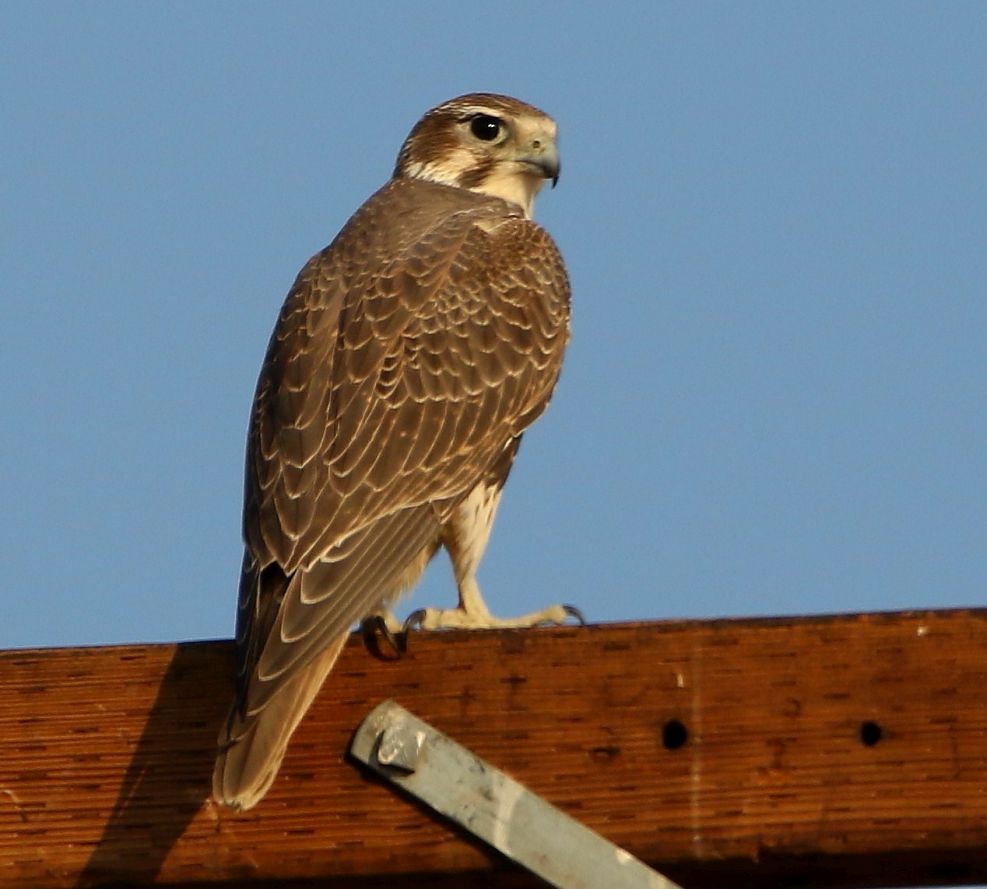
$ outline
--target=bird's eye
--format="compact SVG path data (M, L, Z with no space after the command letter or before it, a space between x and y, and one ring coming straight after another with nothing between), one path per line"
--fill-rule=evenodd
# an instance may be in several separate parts
M495 117L483 114L478 114L470 121L470 129L473 135L480 140L489 142L495 140L500 134L502 126L502 122Z

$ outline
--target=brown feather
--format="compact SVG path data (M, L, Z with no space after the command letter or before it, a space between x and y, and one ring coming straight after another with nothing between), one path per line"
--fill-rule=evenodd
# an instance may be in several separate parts
M467 190L398 175L361 206L333 242L302 269L282 308L258 382L248 438L244 510L245 555L237 623L238 691L215 767L214 792L219 801L245 809L257 803L273 780L290 736L334 662L352 625L390 602L417 579L461 504L479 483L500 492L524 428L544 410L556 382L568 333L569 286L560 256L549 236L511 203ZM463 113L451 104L443 113L420 124L403 150L398 166L424 152L439 156L447 147L449 117ZM500 97L487 97L511 110L535 108Z

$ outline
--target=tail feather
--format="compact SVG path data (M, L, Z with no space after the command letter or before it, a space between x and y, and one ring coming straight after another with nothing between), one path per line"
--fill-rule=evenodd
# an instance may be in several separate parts
M348 637L345 632L309 663L296 670L261 710L242 715L234 710L220 732L218 753L213 774L213 796L218 802L239 810L249 810L262 799L276 776L291 736L309 708L338 657Z

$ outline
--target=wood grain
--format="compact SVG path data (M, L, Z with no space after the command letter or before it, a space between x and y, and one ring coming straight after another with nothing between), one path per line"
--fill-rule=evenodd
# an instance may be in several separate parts
M537 882L347 760L346 751L356 725L379 701L391 697L574 816L686 886L795 885L805 886L934 885L987 882L987 611L947 611L783 619L655 623L574 628L416 635L402 660L377 660L355 636L293 742L271 794L254 810L240 816L207 800L215 739L231 695L232 645L227 642L2 652L0 656L0 886L22 887L122 885L329 886L538 886Z

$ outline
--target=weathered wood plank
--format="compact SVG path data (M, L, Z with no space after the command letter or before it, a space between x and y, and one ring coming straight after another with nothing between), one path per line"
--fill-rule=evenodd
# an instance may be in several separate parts
M783 619L668 623L417 636L401 661L378 661L354 637L293 743L274 788L257 809L239 816L207 801L214 740L231 694L229 642L0 652L0 885L38 888L119 884L337 886L429 885L528 886L537 884L424 809L396 795L344 757L352 732L372 707L390 696L572 815L685 885L909 885L987 881L987 611L954 611Z

